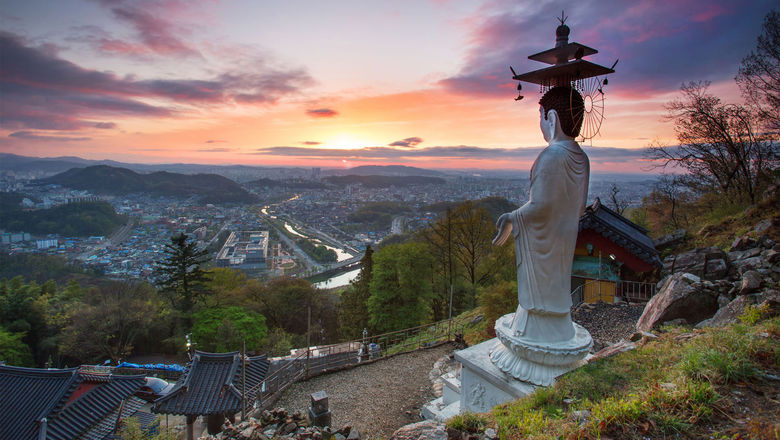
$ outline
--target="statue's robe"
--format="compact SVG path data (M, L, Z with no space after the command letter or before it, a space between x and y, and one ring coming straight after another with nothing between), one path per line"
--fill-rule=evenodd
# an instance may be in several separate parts
M516 335L545 340L565 340L573 336L574 332L570 317L571 297L571 271L578 230L579 219L584 211L588 193L589 161L587 156L574 140L555 142L542 151L535 161L531 171L529 201L511 214L516 256L519 306L512 325Z

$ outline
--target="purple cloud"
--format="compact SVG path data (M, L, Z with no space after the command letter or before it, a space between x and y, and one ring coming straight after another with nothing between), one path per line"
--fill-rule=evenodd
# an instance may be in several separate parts
M56 141L60 142L83 141L87 141L92 139L88 137L53 136L47 135L42 135L27 131L18 131L9 134L8 136L10 137L29 140L44 141Z
M437 158L483 160L534 160L544 147L526 148L489 148L461 145L459 146L440 146L414 149L382 147L367 147L359 149L336 149L283 146L260 148L253 152L246 154L313 158L329 158L390 160L397 160L415 158ZM592 162L605 162L632 163L645 157L645 149L634 149L610 147L584 147Z
M322 142L312 141L304 141L300 144L312 146L320 145L321 143Z
M215 147L217 148L199 149L195 151L199 152L216 153L221 153L235 151L231 148L223 147Z
M228 141L222 140L215 140L211 139L213 140L206 140L204 143L210 144L215 143L224 143Z
M92 125L96 128L103 129L115 129L117 126L117 124L113 122L97 122Z
M410 137L402 140L396 141L387 145L392 146L409 148L413 148L423 142L423 139L419 137Z
M235 73L224 73L211 80L173 79L138 80L109 73L86 69L39 48L27 46L22 38L13 34L0 32L0 51L2 58L0 65L0 92L3 102L0 112L0 126L8 129L75 130L89 127L98 128L116 128L114 123L88 121L109 116L169 117L178 115L173 105L180 108L182 104L196 106L217 104L248 103L271 104L311 83L311 78L302 70L271 70ZM143 102L141 98L160 98L164 103L154 105Z
M318 109L310 109L306 111L306 114L311 117L320 118L329 118L337 116L339 113L335 110L327 108L320 108Z
M139 54L146 50L164 56L180 56L184 57L193 56L202 57L199 52L176 36L184 31L163 18L166 14L152 13L153 9L137 5L131 5L114 2L116 6L111 8L112 14L119 20L128 24L135 29L138 38L142 44L132 43L114 39L104 39L101 43L101 48L106 51L127 54Z

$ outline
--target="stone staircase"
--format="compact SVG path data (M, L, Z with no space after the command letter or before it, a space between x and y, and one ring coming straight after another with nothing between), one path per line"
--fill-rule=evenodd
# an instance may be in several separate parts
M442 422L460 413L460 400L461 384L460 379L455 371L452 371L440 376L443 384L442 391L442 396L424 405L422 409L422 416L427 420L434 420Z

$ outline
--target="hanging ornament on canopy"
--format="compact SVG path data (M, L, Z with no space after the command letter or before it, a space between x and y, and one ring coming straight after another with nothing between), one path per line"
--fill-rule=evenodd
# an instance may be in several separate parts
M582 58L599 53L596 49L574 42L569 43L570 28L565 24L566 18L562 12L556 32L556 44L554 48L530 55L529 59L552 65L545 68L525 73L519 74L510 66L513 76L513 80L519 81L517 90L522 91L521 81L539 85L542 94L554 87L561 86L569 86L580 92L585 103L582 128L578 139L582 141L591 139L598 134L604 117L604 88L608 83L606 75L613 73L618 60L609 68L585 60ZM524 98L520 93L515 100L520 100ZM572 115L573 119L579 119L580 115ZM603 81L599 76L604 77Z

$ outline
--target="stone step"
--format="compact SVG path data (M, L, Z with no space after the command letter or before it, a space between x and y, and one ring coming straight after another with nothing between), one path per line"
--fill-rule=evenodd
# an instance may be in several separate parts
M451 372L446 374L441 377L443 384L443 394L444 404L448 405L455 402L460 400L461 384L460 380L455 374Z
M427 420L434 420L443 422L460 413L460 401L458 400L448 405L445 404L443 397L440 397L424 405L422 409L422 416Z

